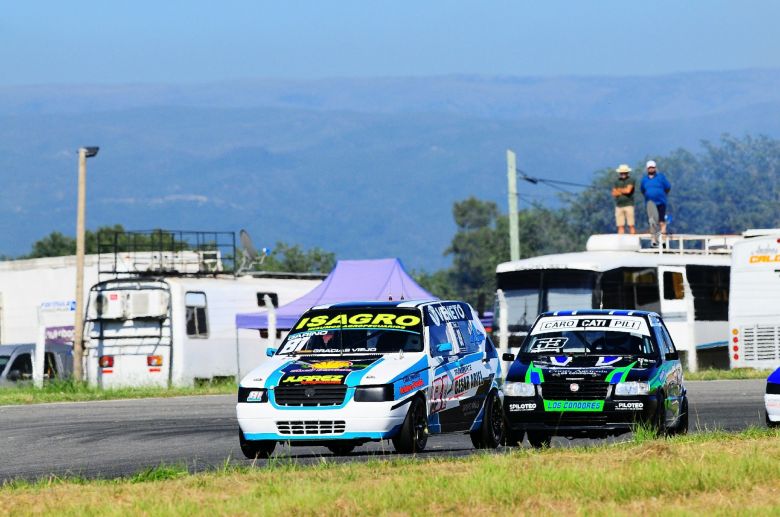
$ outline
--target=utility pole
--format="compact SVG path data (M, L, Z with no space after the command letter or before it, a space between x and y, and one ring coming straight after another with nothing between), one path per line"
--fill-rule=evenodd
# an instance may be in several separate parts
M73 360L73 377L76 382L83 381L83 344L84 308L83 304L84 280L85 232L86 175L86 159L96 155L99 149L98 147L81 147L78 152L79 156L78 165L78 189L76 243L76 292L75 299L76 305L74 327Z
M510 250L510 260L515 261L520 259L519 227L518 216L518 200L516 162L516 157L513 151L507 149L507 169L508 191L509 230Z

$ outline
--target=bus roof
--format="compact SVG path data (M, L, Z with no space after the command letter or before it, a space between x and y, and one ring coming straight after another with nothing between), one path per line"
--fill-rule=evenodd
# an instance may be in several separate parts
M741 238L737 236L700 236L682 235L668 237L669 244L667 249L648 248L648 235L611 235L594 235L589 238L586 251L546 255L502 263L497 266L496 273L501 273L526 270L564 269L602 272L624 267L656 267L660 265L678 266L693 265L718 266L729 266L731 262L730 254L732 245ZM697 243L699 248L689 248L685 247Z

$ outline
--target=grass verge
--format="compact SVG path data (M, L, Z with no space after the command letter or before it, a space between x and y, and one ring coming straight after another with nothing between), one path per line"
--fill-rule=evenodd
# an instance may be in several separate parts
M12 483L0 488L0 507L9 514L106 515L142 514L149 515L334 515L357 514L379 515L498 514L593 514L597 515L634 514L780 514L780 432L753 429L737 434L714 432L660 440L641 438L637 441L595 447L545 450L515 449L505 454L479 454L464 458L407 459L335 464L324 461L316 466L301 466L281 460L262 468L224 466L215 472L190 475L182 468L163 466L126 479L96 481L52 479L31 483Z
M731 380L754 379L767 379L773 370L764 370L749 368L736 368L731 370L709 369L703 369L696 372L685 372L684 375L685 380L697 381L702 380Z
M56 381L44 384L43 388L37 389L30 385L14 386L0 388L0 405L17 405L54 402L67 402L158 397L169 397L195 395L224 394L233 394L238 390L235 382L220 382L187 388L144 387L132 388L102 389L71 381Z

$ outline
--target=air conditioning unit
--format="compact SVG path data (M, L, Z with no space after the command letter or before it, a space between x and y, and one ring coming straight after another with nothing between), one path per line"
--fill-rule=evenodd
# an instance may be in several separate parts
M169 292L157 289L151 289L149 290L132 291L127 294L126 319L149 318L157 318L162 319L167 318L169 302Z
M121 320L125 318L125 292L119 291L106 291L96 293L93 302L90 306L89 317L92 319L115 320Z

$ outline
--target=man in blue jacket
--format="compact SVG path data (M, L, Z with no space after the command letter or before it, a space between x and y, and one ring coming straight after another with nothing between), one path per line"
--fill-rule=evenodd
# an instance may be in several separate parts
M652 160L646 162L647 175L642 178L641 183L641 191L645 198L648 217L650 224L650 230L653 244L657 244L659 226L661 235L666 234L666 224L665 220L667 203L667 194L671 188L671 184L663 173L657 172L656 162Z

